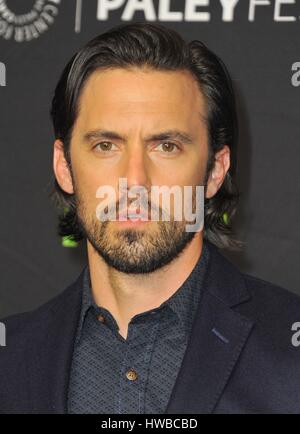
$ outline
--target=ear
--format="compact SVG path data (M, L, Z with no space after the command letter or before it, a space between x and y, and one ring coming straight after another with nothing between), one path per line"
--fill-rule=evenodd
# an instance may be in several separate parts
M55 140L54 144L53 163L53 168L55 175L57 181L60 186L66 193L73 194L74 192L72 178L68 164L64 153L63 142L60 140Z
M214 196L220 188L225 178L227 172L230 166L230 151L229 146L225 145L222 149L215 154L215 161L214 166L212 169L207 183L206 198L210 198Z

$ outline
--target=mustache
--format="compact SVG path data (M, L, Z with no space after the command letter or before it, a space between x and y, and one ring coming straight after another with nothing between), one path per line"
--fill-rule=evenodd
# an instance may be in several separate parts
M150 202L146 207L141 205L135 206L131 204L135 203L133 199L128 206L120 208L120 201L111 203L102 208L102 213L107 215L112 211L110 210L115 210L115 214L118 219L121 216L129 216L130 214L134 214L150 220L152 215L164 218L171 216L169 212L158 205L158 206Z

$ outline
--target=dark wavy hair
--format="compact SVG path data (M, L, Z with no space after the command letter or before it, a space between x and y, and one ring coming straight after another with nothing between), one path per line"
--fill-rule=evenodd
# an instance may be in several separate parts
M176 31L158 24L142 22L135 23L119 25L96 37L89 42L73 56L64 69L55 90L50 113L53 122L55 137L63 142L66 159L71 170L70 154L69 150L73 127L78 113L78 100L84 84L94 71L100 69L140 67L146 66L161 71L189 71L197 81L206 101L209 139L209 156L207 164L205 185L214 165L215 155L226 143L229 147L231 154L231 164L221 187L214 197L205 200L204 238L221 248L236 250L243 244L233 237L232 218L235 213L240 195L235 181L237 157L238 126L234 93L231 79L226 67L220 58L206 47L201 41L195 40L187 43ZM78 241L86 237L77 219L75 195L63 191L53 176L53 189L50 194L59 210L59 221L58 232L60 236L69 236Z

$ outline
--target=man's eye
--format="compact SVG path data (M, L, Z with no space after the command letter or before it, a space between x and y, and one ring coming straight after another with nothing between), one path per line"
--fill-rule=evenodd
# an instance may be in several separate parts
M117 146L110 142L99 142L101 143L97 143L93 148L97 151L104 152L113 150L112 147L115 146Z
M175 153L171 151L175 150L174 149L175 147L178 152L179 148L175 143L171 142L161 142L163 143L159 144L157 148L161 147L164 153Z

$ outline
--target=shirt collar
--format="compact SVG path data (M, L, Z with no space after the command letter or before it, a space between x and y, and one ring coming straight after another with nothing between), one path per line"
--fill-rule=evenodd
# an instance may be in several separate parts
M162 303L160 307L167 305L177 316L187 335L190 333L194 317L199 303L204 281L205 273L208 268L209 254L209 250L204 240L201 254L195 266L189 276L171 297Z
M208 267L209 255L209 249L204 239L201 254L195 266L189 276L171 297L164 302L158 307L147 312L163 309L166 305L174 313L176 314L182 326L187 334L191 331L191 329L195 313L199 302L204 280L205 274ZM88 265L86 265L84 270L83 279L82 303L77 333L78 338L80 336L87 311L92 307L99 310L99 306L95 303L91 288L91 283L89 269Z

